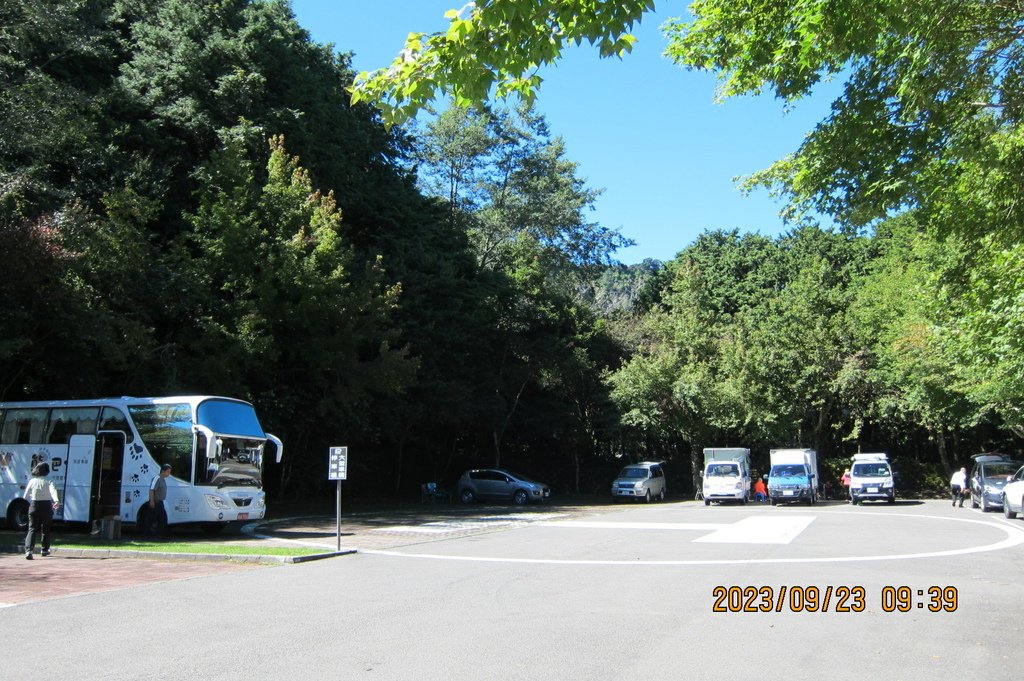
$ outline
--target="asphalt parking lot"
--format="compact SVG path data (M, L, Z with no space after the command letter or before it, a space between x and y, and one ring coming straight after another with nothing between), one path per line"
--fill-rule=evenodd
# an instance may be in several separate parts
M627 529L619 523L602 524L599 519L622 508L605 505L547 505L530 507L427 505L418 508L357 513L341 516L341 552L439 556L449 540L478 536L477 545L488 546L486 536L534 524L578 529ZM60 551L58 529L55 555L27 562L17 546L7 546L7 553L0 553L0 607L137 586L161 581L182 580L222 573L267 568L281 561L199 554L168 557L162 554L105 553L101 551ZM695 503L657 504L636 509L679 509L707 522L683 524L663 523L644 528L643 523L632 526L633 531L648 529L695 530L713 532L703 545L687 549L690 561L744 558L751 545L762 545L759 556L780 556L763 535L765 531L802 532L803 528L777 522L793 513L832 514L837 522L848 522L874 514L908 513L910 518L937 510L960 522L1002 521L1001 515L964 509L948 510L943 503L905 501L893 506L881 505L853 508L841 502L822 503L812 508L791 506L766 509L753 529L763 536L746 539L736 534L743 525L733 522L759 508L730 506L705 508ZM339 542L337 518L323 515L304 515L270 520L213 538L195 533L196 541L259 546L299 546L323 551L318 557L344 559L335 555ZM673 557L667 554L632 555L632 543L624 543L629 550L620 557L611 539L592 562L636 561L663 562ZM837 554L829 536L817 537L810 531L805 537L816 552L829 545L834 552L823 556L836 560L852 560L859 556ZM558 555L534 556L529 545L519 545L507 559L559 561ZM904 538L893 537L894 546L886 548L884 537L876 537L876 545L897 555L908 546ZM939 552L960 551L957 545L933 544ZM187 530L177 531L176 542L190 538ZM725 533L721 542L713 539L715 530ZM500 545L503 541L496 538L490 545ZM933 547L929 539L924 548Z

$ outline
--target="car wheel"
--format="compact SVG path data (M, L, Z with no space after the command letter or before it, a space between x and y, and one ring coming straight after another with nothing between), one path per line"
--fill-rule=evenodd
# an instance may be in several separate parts
M664 489L660 492L659 499L658 497L659 502L664 502L666 497L666 495Z
M746 505L748 502L748 500L747 496L743 496L741 503L742 505Z
M650 503L652 498L651 496L650 489L646 490L644 498L644 502L649 504Z
M528 493L524 490L517 490L513 496L513 503L516 505L522 505L526 504L529 498Z
M469 489L465 489L460 492L460 502L464 504L468 504L472 503L475 499L475 495L473 491Z
M1010 510L1009 502L1007 498L1004 493L1002 501L1002 504L1004 516L1008 519L1014 519L1017 514Z
M896 498L895 500L895 495L893 495L889 497L887 501L890 504L895 504Z
M7 518L7 527L20 531L26 531L29 523L28 512L28 504L23 500L20 499L13 502L8 509Z
M769 499L770 506L776 506L776 499L772 498Z
M981 495L979 504L975 505L984 513L989 510L987 503L983 495L982 497ZM973 500L972 503L973 506Z
M705 506L710 506L710 500L706 499L704 501Z

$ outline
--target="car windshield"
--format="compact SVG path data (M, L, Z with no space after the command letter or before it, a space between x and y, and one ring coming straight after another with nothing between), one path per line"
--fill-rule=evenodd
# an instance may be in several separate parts
M646 469L635 467L625 467L620 473L619 478L647 478L647 473Z
M1018 465L1014 463L991 463L985 465L983 472L984 478L1003 477L1011 476L1016 472Z
M734 476L738 475L738 466L735 464L718 464L709 467L708 472L708 476Z
M773 466L770 473L770 477L783 477L806 476L805 468L801 465L797 464L792 464L788 465L781 465Z
M860 477L884 477L890 475L890 470L888 465L883 463L863 463L859 464L855 464L852 471L852 475Z

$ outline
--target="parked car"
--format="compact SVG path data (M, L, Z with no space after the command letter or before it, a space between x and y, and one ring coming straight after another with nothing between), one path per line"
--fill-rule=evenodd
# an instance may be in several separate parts
M1003 488L1002 505L1005 517L1012 519L1020 515L1024 518L1024 466L1021 466L1006 484Z
M505 500L520 505L530 502L539 503L550 497L550 490L547 485L532 480L524 476L501 469L473 469L465 472L460 478L457 485L459 499L463 503L471 503L477 500Z
M971 456L974 462L969 477L969 483L972 507L985 511L1002 508L1003 489L1009 477L1013 476L1022 463L1010 460L1000 455L983 454Z
M617 478L611 483L611 494L614 501L621 498L642 499L647 503L654 499L664 501L666 493L666 480L664 470L660 462L643 462L625 466L619 473Z

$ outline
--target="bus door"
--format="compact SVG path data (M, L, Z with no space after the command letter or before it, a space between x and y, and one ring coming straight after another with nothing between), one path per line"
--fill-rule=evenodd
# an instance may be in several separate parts
M90 517L94 464L97 438L92 435L83 435L78 434L70 436L68 458L65 472L65 484L63 492L62 508L56 515L65 521L80 522L88 522Z
M122 482L126 444L126 434L121 431L99 431L95 448L97 465L94 470L95 491L93 496L94 518L101 518L121 515L121 504Z

